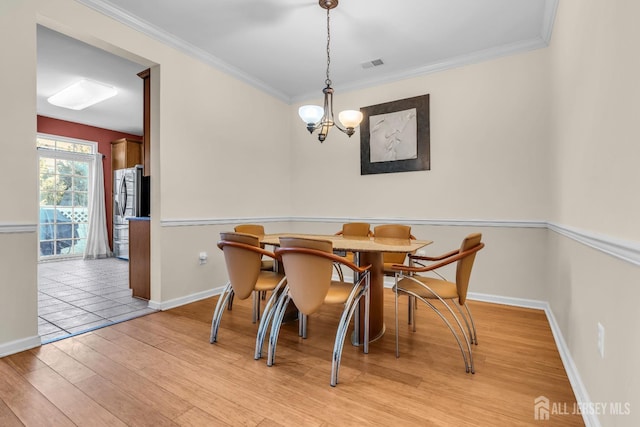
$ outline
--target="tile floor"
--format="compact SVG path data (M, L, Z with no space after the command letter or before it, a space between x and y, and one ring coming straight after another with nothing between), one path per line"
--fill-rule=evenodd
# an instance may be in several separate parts
M154 312L155 310L148 308L148 301L132 297L132 293L128 283L128 262L115 258L84 261L79 259L38 263L38 329L42 342L46 343Z

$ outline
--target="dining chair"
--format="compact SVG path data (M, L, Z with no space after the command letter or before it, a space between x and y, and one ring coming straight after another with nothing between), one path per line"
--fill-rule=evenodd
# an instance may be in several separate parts
M335 235L341 235L347 237L367 237L372 235L369 223L359 222L351 222L349 223L344 223L341 230L335 233ZM339 263L334 263L334 267L338 274L341 281L344 281L344 275ZM354 252L347 252L343 257L349 260L349 261L354 262Z
M283 316L290 301L295 304L299 312L300 331L306 330L307 317L320 309L323 304L343 304L343 309L336 333L332 357L331 385L336 387L344 342L351 319L357 310L362 299L364 299L364 328L363 351L369 353L369 330L370 266L361 267L333 253L333 247L330 241L291 237L280 237L281 246L275 250L276 258L282 262L287 273L287 281L274 309L269 342L267 365L272 366L275 361L276 346ZM353 283L332 280L333 262L337 262L353 271L356 278ZM354 318L354 330L359 332L359 313Z
M226 307L233 296L238 297L241 301L253 295L253 313L252 320L254 324L260 316L260 292L275 291L284 283L284 275L273 271L267 271L261 270L261 256L274 257L273 253L261 248L257 236L250 234L231 232L223 232L217 245L223 252L229 280L218 299L212 320L210 343L216 342L221 319Z
M250 234L255 235L261 238L265 235L265 230L263 225L257 224L241 224L234 227L235 232ZM261 268L263 270L274 270L274 259L264 259L263 257ZM265 246L261 244L261 246L264 250Z
M392 267L395 272L395 284L393 288L395 297L396 357L399 357L398 300L399 295L404 294L421 301L435 311L454 336L462 353L467 372L475 373L472 354L471 344L477 344L477 339L475 325L466 301L471 272L477 252L485 246L481 241L482 233L474 233L465 237L460 247L437 257L420 256L411 254L410 258L415 262L428 261L433 263L428 265L418 265L412 263L408 266L403 264L396 264ZM448 281L435 270L455 262L457 263L455 282ZM448 312L460 331L466 346L466 354L459 336L451 322L444 315ZM448 302L455 307L467 326L468 335L457 316ZM441 277L436 278L423 276L418 273L434 272ZM435 306L438 300L446 310L444 314ZM415 333L415 318L409 312L409 317L413 322L413 330ZM462 311L461 307L465 308L467 315ZM409 304L410 312L413 305Z
M411 227L407 225L395 224L387 224L385 225L379 225L374 227L373 236L378 237L390 238L409 239L415 240L415 237L411 233ZM407 255L406 253L386 252L383 255L383 270L385 276L394 277L396 271L392 269L392 265L405 263Z

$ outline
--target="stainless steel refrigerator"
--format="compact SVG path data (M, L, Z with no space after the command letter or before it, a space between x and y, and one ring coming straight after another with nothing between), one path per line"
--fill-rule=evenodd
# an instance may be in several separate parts
M143 165L136 165L135 167L124 169L119 169L114 171L113 195L113 248L114 256L123 259L129 260L129 227L127 218L142 216L143 205L143 179L142 175Z

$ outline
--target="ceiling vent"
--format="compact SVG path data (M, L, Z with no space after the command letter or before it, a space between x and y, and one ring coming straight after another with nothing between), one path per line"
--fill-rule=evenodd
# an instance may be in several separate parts
M384 63L382 59L373 59L375 60L368 61L361 64L362 68L365 69L366 69L383 65Z

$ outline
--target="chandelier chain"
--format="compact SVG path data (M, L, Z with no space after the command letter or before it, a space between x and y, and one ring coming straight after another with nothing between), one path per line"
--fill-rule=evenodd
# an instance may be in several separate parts
M325 83L328 87L329 86L331 85L330 74L330 38L331 40L330 33L330 10L331 9L327 8L327 45L326 49L327 55L327 60L326 79Z

